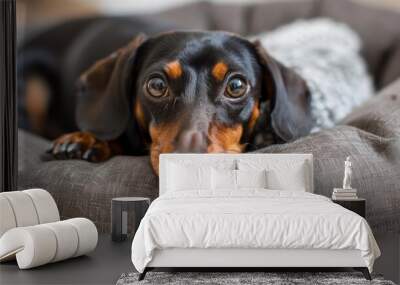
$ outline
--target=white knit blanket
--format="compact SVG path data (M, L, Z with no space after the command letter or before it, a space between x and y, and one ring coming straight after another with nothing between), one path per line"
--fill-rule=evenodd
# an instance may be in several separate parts
M306 82L312 95L311 106L314 123L313 131L333 126L351 112L353 108L359 105L371 96L374 92L371 78L368 73L365 62L360 55L361 41L358 35L346 25L326 18L320 18L311 20L300 20L281 27L271 32L263 33L255 36L273 57L286 66L296 71Z

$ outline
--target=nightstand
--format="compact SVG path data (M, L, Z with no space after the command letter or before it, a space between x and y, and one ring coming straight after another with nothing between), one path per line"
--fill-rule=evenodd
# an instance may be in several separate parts
M365 218L366 214L366 199L360 198L352 200L332 200L333 202L338 204L345 208L354 212Z
M118 242L126 240L128 237L128 221L133 218L133 228L130 234L134 235L136 231L139 226L141 220L144 216L150 204L150 198L140 197L119 197L117 198L113 198L111 204L111 236L113 241L118 241ZM129 213L134 217L128 217Z

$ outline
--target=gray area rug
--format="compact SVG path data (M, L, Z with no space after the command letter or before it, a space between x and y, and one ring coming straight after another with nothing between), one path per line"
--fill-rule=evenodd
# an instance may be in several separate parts
M122 274L115 285L152 284L156 284L160 285L165 284L179 285L190 284L211 284L215 285L254 284L280 285L309 284L342 285L350 284L387 285L396 285L392 281L384 280L382 276L378 275L373 275L373 281L366 280L360 272L320 272L316 273L310 272L237 272L148 272L144 280L138 282L138 273L132 273Z

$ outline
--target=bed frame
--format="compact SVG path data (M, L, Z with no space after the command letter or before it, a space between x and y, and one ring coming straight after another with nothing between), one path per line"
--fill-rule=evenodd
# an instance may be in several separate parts
M139 276L139 280L143 280L147 272L155 269L167 271L173 269L181 271L237 271L241 272L246 271L271 271L271 269L281 271L290 271L302 269L300 271L312 271L337 270L345 268L352 268L363 273L364 277L368 280L372 279L359 250L337 250L303 249L239 249L235 248L219 249L214 249L170 248L172 249L156 250L154 253L153 259Z
M224 271L266 271L277 270L292 271L298 269L309 271L325 271L322 269L332 270L343 268L352 268L362 272L367 281L372 279L359 250L340 250L318 249L268 249L212 248L208 249L186 248L171 248L169 249L156 250L152 260L145 269L139 276L139 280L143 280L147 272L154 269L170 270L172 269L186 271L218 271L222 269ZM210 163L217 159L231 159L250 158L255 156L267 159L278 159L303 160L307 162L309 171L307 172L309 182L307 192L313 192L313 159L312 154L206 154L202 155L196 154L162 154L160 157L160 195L166 191L165 187L167 178L167 165L169 161L180 160L199 160L206 161Z

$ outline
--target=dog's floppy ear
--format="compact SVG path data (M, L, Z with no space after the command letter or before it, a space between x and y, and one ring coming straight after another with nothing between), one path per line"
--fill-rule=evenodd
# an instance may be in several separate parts
M126 46L122 48L105 58L98 61L85 72L81 76L78 82L78 101L76 115L76 120L80 130L91 132L98 138L104 140L109 140L114 139L121 135L126 127L130 118L132 105L129 96L135 96L127 93L133 91L131 87L133 83L131 78L135 59L139 47L145 40L145 35L141 34L136 37Z
M258 58L263 70L263 90L262 99L267 100L271 100L271 123L272 127L278 136L285 141L290 141L305 135L310 132L312 125L312 120L310 106L310 97L308 89L304 80L297 74L293 71L287 68L270 56L262 46L260 42L256 41L254 45Z

